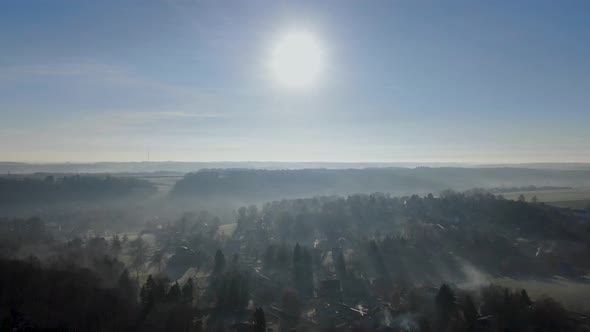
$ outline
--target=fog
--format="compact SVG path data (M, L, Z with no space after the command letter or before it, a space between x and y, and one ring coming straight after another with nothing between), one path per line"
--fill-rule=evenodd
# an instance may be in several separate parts
M577 208L590 186L590 170L495 167L374 167L333 169L322 168L288 169L207 168L181 174L158 168L152 172L96 173L68 173L67 168L56 168L56 173L8 174L0 178L0 255L7 279L0 279L6 299L1 305L27 314L23 316L4 314L3 319L12 323L84 329L93 311L120 317L109 321L107 329L208 331L252 329L323 331L338 328L368 330L426 331L441 324L459 324L477 329L478 317L499 315L498 327L522 324L545 325L526 313L544 310L575 325L590 306L590 298L549 286L553 283L567 283L569 288L586 289L589 211ZM87 294L92 287L99 290L92 305L83 297L60 298L60 304L70 312L81 306L87 309L76 316L47 319L43 312L52 311L50 297L39 297L42 288L33 288L29 296L14 292L9 280L18 276L56 292ZM559 201L564 192L579 195L580 201ZM542 296L538 285L544 286L561 304ZM56 278L72 281L64 285L49 286ZM533 293L507 287L517 285L525 289L530 283ZM555 197L555 201L540 202L537 197ZM512 317L503 310L508 307L519 315ZM451 323L458 312L464 317Z
M190 1L170 0L118 1L17 0L0 2L0 332L590 332L590 86L590 1L409 1Z

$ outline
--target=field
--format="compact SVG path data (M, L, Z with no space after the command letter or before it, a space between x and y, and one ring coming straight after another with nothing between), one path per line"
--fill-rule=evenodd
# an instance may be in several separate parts
M238 223L231 223L229 224L221 225L218 230L217 232L217 236L221 236L222 235L228 237L232 237L234 232L237 228Z
M505 287L516 289L526 288L532 298L538 298L545 295L550 296L563 303L572 310L586 310L590 309L590 282L580 282L557 278L550 280L520 280L509 278L499 278L492 281L492 282ZM535 195L540 203L541 202L558 207L580 209L587 209L590 205L590 187L577 187L579 188L548 190L513 192L503 194L504 198L515 200L522 194L530 202Z
M585 209L590 205L590 186L570 188L543 190L538 190L498 193L503 195L506 199L517 200L520 195L524 195L525 199L530 202L535 195L538 201L551 205L564 208ZM184 174L148 175L139 174L134 177L152 182L158 189L158 196L166 196L174 186L176 182L183 178Z
M579 209L586 209L590 204L590 187L579 187L577 188L566 189L546 190L526 191L518 192L502 193L503 196L508 199L515 200L522 194L529 203L535 195L539 202L543 202L554 206Z
M179 179L183 177L182 175L175 176L167 175L160 176L154 175L148 176L139 176L136 178L146 180L152 183L157 187L158 191L158 195L163 196L167 195Z
M575 311L590 310L590 282L585 282L573 281L565 279L559 278L548 280L521 280L509 278L498 278L491 281L495 284L513 289L526 289L533 300L543 296L549 296L557 300L570 309Z

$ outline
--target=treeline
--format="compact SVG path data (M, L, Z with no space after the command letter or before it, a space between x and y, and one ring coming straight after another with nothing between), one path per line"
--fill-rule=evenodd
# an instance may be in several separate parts
M147 196L156 192L156 187L148 181L132 178L101 176L80 176L76 175L59 177L48 176L43 179L29 177L21 178L0 178L0 206L42 204L81 202L107 199L111 200L133 196Z
M27 218L0 218L0 256L12 257L18 252L21 247L41 245L49 242L51 235L46 229L45 221L38 217L31 217Z
M490 188L485 190L491 193L503 193L524 192L536 191L557 190L563 190L572 189L572 187L556 186L544 186L540 187L531 185L531 186L512 187Z
M590 265L587 260L590 231L585 221L566 211L546 205L507 200L482 191L472 191L465 193L445 191L438 198L432 195L396 197L384 194L358 195L275 201L264 205L260 210L255 207L238 210L238 226L233 238L240 238L255 251L265 252L267 247L285 242L294 245L296 241L306 246L326 249L344 248L349 250L349 260L357 272L370 269L381 271L389 270L396 278L438 282L450 278L461 280L464 276L463 268L470 263L492 276L526 276L559 274L570 277L581 276ZM372 263L378 256L379 251L386 258L383 263ZM371 245L374 253L366 251Z
M133 299L125 298L120 290L116 288L102 288L100 280L92 271L74 266L67 269L42 268L38 261L32 259L28 261L18 261L0 260L0 309L0 325L10 331L126 331L135 323L134 318L137 314Z
M214 265L205 267L211 271L211 276L204 289L198 289L192 278L172 281L156 268L157 261L164 258L157 253L149 253L149 248L140 235L133 240L115 235L109 240L102 237L93 237L86 239L75 238L62 244L48 239L34 242L44 250L42 260L34 256L24 256L19 260L10 257L10 253L3 252L0 261L0 330L19 331L180 331L188 332L209 331L222 331L236 319L247 324L254 331L264 332L265 318L261 308L247 309L250 298L249 277L234 258L226 264L223 253L217 249ZM130 272L123 260L128 261ZM26 223L33 223L36 219L30 219ZM155 272L144 277L147 271Z
M408 227L440 224L444 228L480 229L488 231L486 227L508 227L519 232L527 237L548 238L562 238L566 240L587 240L588 231L583 222L567 211L542 204L529 204L525 202L507 200L481 190L459 192L444 190L436 198L431 194L423 196L414 195L397 197L381 193L352 195L345 197L318 197L306 199L280 200L264 204L262 210L250 209L244 211L257 214L243 220L258 220L272 227L280 239L291 239L295 241L309 241L318 234L333 240L351 234L361 234L370 235L378 231L410 231Z
M32 257L29 261L0 260L0 326L7 331L183 331L201 331L198 312L193 304L193 285L191 279L182 285L175 283L170 286L167 280L150 276L141 288L138 299L137 281L129 276L126 270L121 273L117 283L105 286L103 281L95 271L74 265L66 267L42 267L41 263Z
M195 214L189 213L170 223L148 225L144 232L129 238L125 236L74 238L65 242L53 240L39 218L1 220L0 229L4 241L14 235L22 261L0 259L0 326L20 331L265 331L267 326L283 331L582 331L588 328L583 316L566 311L559 303L547 298L531 300L526 292L491 286L471 293L442 283L460 277L448 272L461 271L461 258L473 262L487 272L504 273L530 272L538 268L531 260L533 255L514 243L520 232L540 238L562 239L575 243L588 239L588 228L561 210L538 204L503 200L482 191L463 193L447 191L436 197L432 195L396 197L380 194L274 201L261 207L252 206L236 211L237 230L230 232L216 217L205 212ZM23 254L25 247L37 248L42 261ZM526 227L539 228L535 233ZM13 250L4 254L14 256Z
M246 308L250 293L240 285L245 282L244 275L236 271L223 273L211 287L218 300L213 308L200 308L194 304L195 286L191 278L181 285L159 277L149 276L138 292L137 283L124 271L115 285L106 288L92 271L74 266L67 268L44 267L35 259L20 261L0 259L0 323L3 330L12 331L179 331L188 332L211 331L242 331L265 332L268 320L261 307ZM324 327L310 324L303 314L303 305L297 293L287 289L283 293L279 311L288 318L280 321L280 331L459 331L587 331L589 327L583 315L566 311L559 303L547 297L531 300L525 290L514 291L494 285L483 287L478 291L462 291L443 284L433 293L422 288L412 288L400 293L383 294L382 305L343 326Z
M171 194L176 197L181 197L186 195L240 200L246 202L264 201L279 198L298 198L322 195L346 195L358 193L384 192L399 195L418 193L438 192L445 189L466 190L472 188L523 187L532 185L541 186L571 186L590 185L590 171L571 171L505 168L435 168L422 167L413 169L409 168L341 169L260 170L244 169L210 169L188 174L174 186Z
M589 328L585 324L585 316L567 312L559 303L548 297L543 297L535 301L531 301L525 289L517 291L493 285L483 287L477 292L454 290L445 283L438 290L434 298L434 306L429 310L426 303L415 302L405 305L406 310L416 306L421 314L413 321L409 321L416 327L415 331L557 331L585 331Z

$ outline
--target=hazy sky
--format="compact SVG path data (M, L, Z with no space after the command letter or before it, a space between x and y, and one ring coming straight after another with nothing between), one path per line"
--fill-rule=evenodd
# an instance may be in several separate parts
M481 162L590 161L590 1L413 1L119 1L7 1L0 1L0 161L145 161L148 150L152 160L401 161ZM269 67L271 50L284 34L297 29L314 35L324 50L324 67L313 87L294 90L278 84Z

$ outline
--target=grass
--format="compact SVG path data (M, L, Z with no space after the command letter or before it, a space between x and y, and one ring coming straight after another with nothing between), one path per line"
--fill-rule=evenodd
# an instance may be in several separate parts
M549 296L564 304L568 308L575 311L581 311L590 310L590 283L586 282L580 282L559 278L544 281L534 280L520 280L509 278L498 278L491 281L495 284L517 290L525 288L532 299L537 299L544 296Z
M504 193L502 194L506 199L517 200L520 195L524 196L526 200L530 202L535 195L539 202L544 202L547 204L567 208L584 209L590 205L590 187L578 187L580 188L562 189L550 190L528 191Z
M168 194L174 186L178 180L182 179L179 175L178 177L172 176L163 176L161 177L151 176L146 178L138 177L141 179L147 180L156 186L158 190L158 195L164 196Z
M228 224L222 225L220 226L217 232L217 236L221 236L222 234L227 237L230 238L232 237L237 227L237 223L230 223L232 224Z

